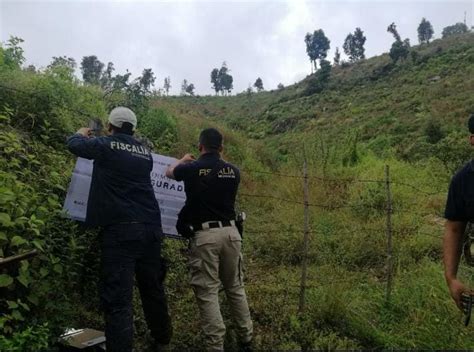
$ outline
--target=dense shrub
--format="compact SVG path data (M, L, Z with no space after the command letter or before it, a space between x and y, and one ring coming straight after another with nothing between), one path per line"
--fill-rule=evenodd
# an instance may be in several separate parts
M441 124L437 121L430 119L427 124L425 128L425 133L428 143L432 144L436 144L437 143L442 139L444 138L444 134L441 127Z
M453 174L463 166L467 162L471 159L472 153L469 144L467 133L457 132L452 132L436 144L434 148L434 155L441 161L448 173Z
M151 108L141 118L139 125L140 131L152 141L160 152L167 154L177 141L177 123L175 119L164 110L155 108Z

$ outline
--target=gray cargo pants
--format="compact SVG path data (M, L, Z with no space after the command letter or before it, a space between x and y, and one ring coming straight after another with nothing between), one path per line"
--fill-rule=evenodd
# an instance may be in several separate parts
M237 229L232 226L198 231L191 241L189 261L190 277L190 283L193 288L200 312L201 322L206 341L206 348L210 351L223 351L225 328L219 305L219 289L222 285L229 303L232 316L237 328L237 333L241 343L252 341L253 328L243 282L243 266L241 250L241 237Z

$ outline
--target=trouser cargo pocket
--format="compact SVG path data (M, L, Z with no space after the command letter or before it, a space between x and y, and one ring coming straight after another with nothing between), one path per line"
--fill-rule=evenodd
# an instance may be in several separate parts
M200 287L204 287L205 285L205 280L203 270L203 264L202 259L198 258L190 258L188 264L190 275L190 284L191 286Z

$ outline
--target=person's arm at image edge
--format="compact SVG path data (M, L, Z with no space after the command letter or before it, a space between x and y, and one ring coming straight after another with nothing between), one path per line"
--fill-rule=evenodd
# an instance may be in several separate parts
M461 297L462 293L467 291L467 289L462 282L457 279L457 273L461 255L464 232L467 223L460 221L446 220L444 237L443 240L443 258L445 270L445 278L449 288L452 297L461 310Z

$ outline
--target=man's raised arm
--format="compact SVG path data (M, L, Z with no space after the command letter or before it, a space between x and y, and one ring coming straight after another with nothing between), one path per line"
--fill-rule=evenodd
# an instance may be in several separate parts
M88 159L95 159L99 156L100 152L100 147L97 142L96 138L90 138L91 132L91 128L80 128L74 135L70 136L67 140L67 145L70 152L79 157L82 157Z
M185 154L182 158L178 160L174 163L170 165L166 171L165 175L169 178L175 180L176 178L174 171L177 166L191 162L195 160L195 157L191 154Z

